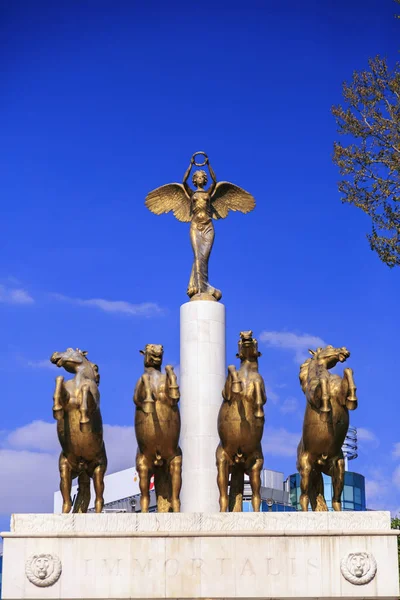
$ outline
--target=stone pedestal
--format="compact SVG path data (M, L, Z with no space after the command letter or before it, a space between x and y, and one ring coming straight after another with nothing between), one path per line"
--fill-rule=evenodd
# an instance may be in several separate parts
M326 513L127 514L27 515L12 515L11 532L4 533L3 600L20 599L126 599L131 598L154 599L283 599L296 598L312 599L363 598L398 599L399 593L396 531L390 530L390 514L386 512L366 512Z
M180 408L182 424L180 442L183 454L181 505L182 512L199 512L212 513L220 511L218 501L219 496L216 481L217 474L215 460L215 453L219 440L217 429L217 418L222 399L221 393L226 379L225 350L225 307L220 303L208 301L192 301L181 306L180 315L180 387L181 395Z

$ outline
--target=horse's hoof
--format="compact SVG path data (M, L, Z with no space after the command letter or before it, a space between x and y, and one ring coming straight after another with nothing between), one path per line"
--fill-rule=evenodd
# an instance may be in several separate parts
M155 413L154 412L154 401L144 401L142 406L143 408L143 412L147 414Z
M178 386L169 386L169 395L172 400L179 400L180 397L179 388Z
M348 410L353 410L357 408L358 404L358 403L357 399L348 399L347 397L346 402L346 406Z
M243 392L242 391L242 385L241 381L234 381L231 386L232 392L237 393Z
M80 431L83 433L90 433L91 431L91 425L89 421L87 422L81 422L80 425Z

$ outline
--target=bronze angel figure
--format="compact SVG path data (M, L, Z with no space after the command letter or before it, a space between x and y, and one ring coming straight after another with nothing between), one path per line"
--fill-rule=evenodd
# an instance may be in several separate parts
M220 300L222 296L221 291L210 284L208 280L208 262L214 240L214 232L213 219L222 219L227 217L229 210L247 213L254 209L255 203L254 197L241 188L229 182L217 182L215 174L209 162L207 155L203 152L196 152L192 157L189 166L184 175L182 184L177 183L167 184L160 187L149 193L146 198L145 204L149 210L158 215L172 211L175 217L182 222L191 222L190 231L190 237L194 256L194 260L187 293L191 300ZM208 165L212 182L208 190L204 190L208 180L206 172L202 170L197 170L193 173L192 180L196 190L192 190L188 183L189 176L193 167L199 167ZM199 154L205 158L201 164L197 163L196 158Z

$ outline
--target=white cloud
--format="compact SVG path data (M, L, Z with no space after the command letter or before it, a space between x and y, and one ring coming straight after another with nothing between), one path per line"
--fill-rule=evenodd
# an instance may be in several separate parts
M280 410L282 414L287 414L296 412L298 410L299 406L298 400L294 397L289 397L284 400L284 401L280 406Z
M61 450L57 437L56 422L50 423L43 421L34 421L2 436L0 452L0 481L4 482L0 487L0 515L9 514L13 512L53 512L53 495L59 486L58 458ZM136 448L136 442L133 427L104 424L104 437L108 459L108 465L107 474L130 467L135 464Z
M357 427L357 434L358 442L361 442L361 446L365 444L369 444L373 447L377 447L379 444L379 440L375 434L370 430L365 428Z
M157 303L147 302L135 304L120 300L116 301L98 298L92 299L85 299L73 298L60 294L52 294L52 297L57 300L81 306L97 308L105 312L126 314L132 316L143 316L147 317L163 313L163 310Z
M394 498L393 495L393 486L389 474L381 468L370 467L365 474L366 498L367 507L376 510L384 510L382 509L390 510L390 507L393 503Z
M393 448L392 455L395 458L399 458L400 456L400 442L396 443L395 443Z
M27 291L21 288L13 288L0 284L0 302L17 305L21 305L32 304L34 300Z
M393 473L392 478L392 480L395 486L399 489L400 489L400 465L398 465Z
M275 405L277 403L279 399L279 395L275 392L268 386L265 386L266 390L267 400L271 400Z
M302 362L309 356L307 350L312 349L314 350L318 347L323 347L327 345L321 337L308 334L298 334L291 332L262 331L259 336L259 340L271 346L294 351L295 355L295 360L298 364Z
M275 456L292 457L297 455L297 447L301 437L301 433L292 433L283 428L276 429L271 427L265 427L262 443L263 449L265 456Z
M2 444L14 450L23 450L41 452L57 453L60 449L56 431L56 422L52 423L45 422L40 420L36 420L9 433Z
M28 360L26 364L30 367L32 368L39 369L50 369L54 371L55 370L55 366L50 361L50 359L42 359L38 360Z
M58 458L57 454L34 452L24 450L0 449L0 478L3 483L0 487L0 514L24 512L34 513L39 512L53 512L53 494L59 486L58 463Z

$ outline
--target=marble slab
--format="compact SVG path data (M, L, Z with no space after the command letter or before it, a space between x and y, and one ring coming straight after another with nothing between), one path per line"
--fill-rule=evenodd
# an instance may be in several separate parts
M318 598L399 598L396 532L390 529L390 514L386 512L344 512L340 513L301 513L151 514L23 515L13 515L10 532L4 532L3 599L117 599L122 598L175 599Z

